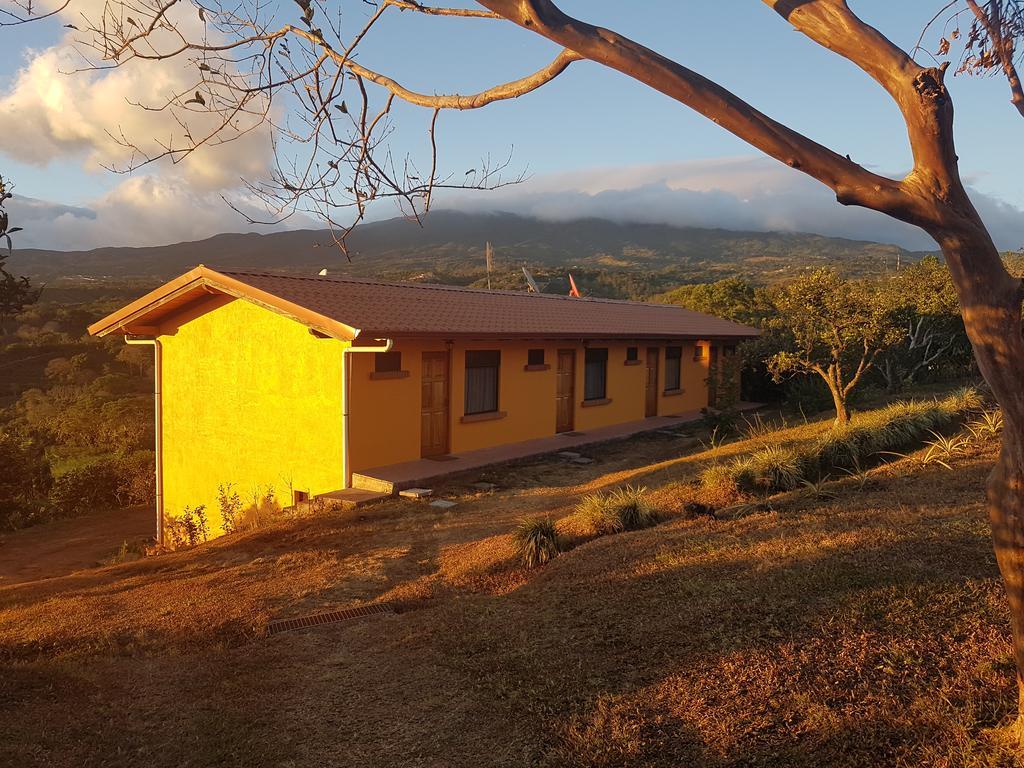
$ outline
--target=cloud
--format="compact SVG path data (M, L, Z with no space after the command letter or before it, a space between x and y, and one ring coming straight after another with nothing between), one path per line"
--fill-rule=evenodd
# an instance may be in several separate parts
M12 224L25 229L15 235L17 248L35 247L66 250L83 250L104 246L145 246L201 239L224 232L266 232L289 228L316 228L318 224L303 216L296 216L275 227L248 224L245 218L232 210L216 192L198 190L184 180L145 176L128 179L110 192L87 206L70 206L17 196L7 203ZM256 201L233 197L232 202L254 218L266 214Z
M69 73L85 65L72 40L77 33L71 31L55 45L44 50L24 50L24 65L11 75L10 82L0 96L0 136L5 137L0 153L37 167L77 163L88 172L106 174L109 166L121 168L140 157L114 136L135 144L144 155L157 156L167 146L188 146L184 129L169 112L145 110L135 104L161 105L180 92L191 92L199 72L183 59L129 64L118 68ZM202 148L172 164L167 158L143 167L106 194L79 206L16 197L7 204L13 222L26 230L17 235L19 247L82 249L111 245L153 245L201 238L227 231L267 231L271 228L250 225L223 201L222 194L257 219L268 217L266 210L248 195L241 179L259 180L268 177L274 156L267 125L245 132L251 125L243 115L237 125L238 139ZM77 0L60 13L64 20L82 24L80 16L98 19L107 11L104 0ZM192 4L170 9L176 26L198 33L202 26ZM217 124L217 114L189 113L188 129L196 138L207 135ZM310 219L296 217L285 226L311 226ZM41 8L56 8L55 0L41 0Z
M34 55L30 62L17 72L6 95L0 101L0 131L7 152L22 162L43 166L60 158L76 157L87 170L100 170L111 166L124 167L133 157L132 150L123 145L120 136L139 147L146 156L157 156L165 145L177 147L188 146L183 130L168 112L146 110L133 104L160 105L194 84L194 73L188 73L179 62L155 62L145 66L131 66L100 72L66 73L82 63L71 48L61 45ZM271 156L268 131L260 128L219 146L202 148L175 165L164 163L159 169L160 175L181 177L200 190L226 189L238 186L240 177L260 177L267 173ZM189 130L198 138L213 129L217 117L212 114L189 115Z
M488 193L457 193L438 200L439 207L468 211L505 211L554 221L593 217L622 222L661 223L682 226L757 231L810 232L837 237L893 243L912 249L935 250L935 243L920 230L874 211L839 205L828 188L767 158L747 157L714 159L641 166L600 168L535 177L520 185ZM974 190L972 198L1000 248L1015 249L1024 245L1024 211Z

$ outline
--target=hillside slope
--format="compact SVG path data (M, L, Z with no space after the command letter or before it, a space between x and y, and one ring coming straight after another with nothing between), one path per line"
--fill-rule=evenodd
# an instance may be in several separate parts
M581 467L548 460L500 470L498 492L481 494L462 480L437 489L459 505L445 512L399 498L371 508L282 522L178 553L0 589L0 708L15 715L0 721L0 764L59 768L85 765L362 766L619 766L798 767L886 765L971 768L1015 765L994 728L1014 712L1017 697L1005 597L995 564L983 504L983 482L998 449L994 442L957 458L954 472L905 460L873 470L862 485L849 477L830 484L836 499L797 493L773 500L773 509L720 520L671 518L655 528L593 539L534 572L520 571L510 559L509 532L522 515L566 516L583 495L630 483L649 487L659 508L678 513L679 493L703 467L760 447L763 439L740 440L709 452L683 449L677 438L657 435L591 450L595 463ZM266 637L268 620L378 601L399 604L399 613ZM808 439L828 428L827 419L771 434L780 445Z
M470 284L485 279L484 246L489 240L496 249L496 269L492 282L498 286L522 286L520 267L527 264L543 278L549 274L560 277L569 266L587 282L599 284L601 275L618 274L619 288L594 292L645 296L676 284L740 274L765 282L782 279L809 267L831 264L847 274L878 274L895 267L897 258L912 259L919 257L896 246L806 234L764 233L620 223L594 219L554 223L508 214L467 214L441 211L430 214L422 228L402 219L367 223L356 229L350 240L352 262L325 244L330 241L321 230L284 231L271 234L224 234L200 241L145 248L107 248L69 252L28 249L16 251L16 269L45 282L76 275L88 278L168 278L201 263L213 266L292 270L309 273L325 267L338 274L413 279Z

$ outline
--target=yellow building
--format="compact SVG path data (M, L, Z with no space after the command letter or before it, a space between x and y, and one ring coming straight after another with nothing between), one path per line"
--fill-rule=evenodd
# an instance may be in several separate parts
M669 305L342 278L214 270L201 265L89 327L92 335L124 334L129 343L152 344L156 355L158 516L177 516L187 506L217 509L218 488L232 486L245 500L271 494L282 506L343 488L389 465L470 452L566 433L578 433L665 415L692 414L709 404L708 367L718 354L729 354L738 340L756 335L754 329Z

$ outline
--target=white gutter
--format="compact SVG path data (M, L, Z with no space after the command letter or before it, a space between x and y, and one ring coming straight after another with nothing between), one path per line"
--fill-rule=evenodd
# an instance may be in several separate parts
M343 349L342 356L343 375L342 412L343 419L342 426L343 458L343 489L351 488L351 469L349 443L349 411L351 376L349 361L346 357L349 353L379 353L391 351L393 344L393 339L375 339L375 341L384 341L384 345L379 347L367 346L363 347L349 346Z
M155 444L155 501L156 523L156 539L158 546L162 547L164 543L163 472L162 399L162 347L160 341L155 338L142 338L125 335L124 340L127 345L143 345L152 346L154 351L154 380Z

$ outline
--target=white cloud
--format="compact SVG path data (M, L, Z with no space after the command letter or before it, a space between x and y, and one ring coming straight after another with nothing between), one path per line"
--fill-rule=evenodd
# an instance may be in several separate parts
M920 230L873 211L839 205L830 190L810 178L766 158L748 157L701 160L657 165L601 168L542 176L490 193L459 193L438 200L441 207L470 211L504 211L551 220L597 217L618 221L739 230L811 232L831 236L894 243L913 249L934 250L935 243ZM1000 248L1015 249L1024 246L1024 211L975 191L971 196Z
M303 216L297 216L276 227L251 225L224 202L218 193L200 190L180 179L167 179L151 176L141 176L128 179L110 192L87 206L69 206L17 196L6 203L13 224L25 228L15 236L17 248L37 247L64 250L82 250L104 246L145 246L201 239L224 232L265 232L288 228L314 228L318 224ZM255 218L264 212L254 201L236 197L232 202Z

